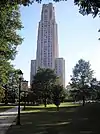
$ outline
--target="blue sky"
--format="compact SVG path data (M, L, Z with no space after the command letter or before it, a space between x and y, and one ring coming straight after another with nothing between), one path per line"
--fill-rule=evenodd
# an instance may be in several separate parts
M98 33L98 29L100 28L100 18L96 17L98 18L93 19L91 15L87 16L82 16L78 11L78 7L74 5L73 0L68 0L70 1L64 2L54 3L56 14L56 21L58 25L58 33L59 47L59 51L60 57L64 57L66 62L66 84L68 83L70 79L70 75L72 74L72 69L76 63L80 58L82 58L87 61L90 61L92 69L93 69L95 73L94 76L96 76L100 81L100 41L98 41L98 39L100 35L100 33ZM24 78L29 81L30 79L30 64L32 59L35 59L36 55L37 37L38 21L39 23L40 19L41 10L43 2L40 4L35 3L32 5L28 7L21 7L20 12L21 10L21 19L24 27L20 32L20 33L24 39L23 43L22 44L18 49L18 53L15 60L13 62L16 68L21 68L24 74Z

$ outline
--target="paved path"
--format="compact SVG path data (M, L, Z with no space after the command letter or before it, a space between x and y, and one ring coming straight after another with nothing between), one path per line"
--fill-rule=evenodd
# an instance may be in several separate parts
M16 119L18 111L17 113L18 109L18 107L17 106L11 109L6 110L8 111L2 112L0 114L0 134L6 134L6 132L10 126L11 126L15 119ZM20 107L20 109L21 111L23 107Z

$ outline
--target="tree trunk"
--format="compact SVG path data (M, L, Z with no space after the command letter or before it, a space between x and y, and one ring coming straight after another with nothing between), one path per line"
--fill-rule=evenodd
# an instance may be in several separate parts
M85 104L85 96L83 96L83 107Z
M7 93L7 88L5 91L5 105L8 104L8 101L7 96L8 98Z
M26 103L26 99L25 96L26 98L25 94L26 95L24 91L24 111L25 109Z
M44 105L46 109L47 104L46 97L44 100Z
M57 111L59 111L59 104L57 107Z

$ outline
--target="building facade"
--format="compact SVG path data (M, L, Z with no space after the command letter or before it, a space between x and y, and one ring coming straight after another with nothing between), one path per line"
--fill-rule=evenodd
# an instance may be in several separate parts
M65 62L64 58L56 58L55 63L55 69L56 73L59 78L59 83L65 87Z
M32 83L33 75L35 75L36 71L39 67L42 68L46 68L55 69L56 72L56 69L55 64L57 67L59 58L58 37L58 31L57 24L55 18L55 10L52 3L48 3L50 4L43 4L42 9L41 15L41 19L38 26L37 44L36 59L37 60L32 60L31 63L31 80L30 80ZM64 65L62 61L61 63L59 63L61 67ZM57 73L57 75L60 74L61 76L61 73ZM62 72L62 74L64 73L66 72ZM63 65L60 64L62 63ZM62 68L61 70L63 70ZM63 85L63 82L62 83Z
M54 8L52 3L48 3L50 4L43 4L41 16L41 19L39 23L38 29L37 46L37 52L36 56L37 68L39 67L44 68L50 68L54 69L55 67L55 58L58 57L58 44L57 25L55 19L55 13Z
M31 84L36 73L36 60L31 60L31 64L30 73L30 84Z

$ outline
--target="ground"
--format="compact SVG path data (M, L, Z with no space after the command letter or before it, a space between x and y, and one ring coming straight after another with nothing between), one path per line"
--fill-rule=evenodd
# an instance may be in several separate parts
M99 125L100 117L100 104L87 104L85 107L72 104L65 103L60 107L60 111L56 111L56 107L53 106L55 105L50 105L50 106L46 108L42 107L44 106L26 107L26 111L23 111L21 114L21 126L12 125L8 131L7 134L100 134L100 123Z
M3 112L9 109L15 107L13 106L0 106L0 112Z

